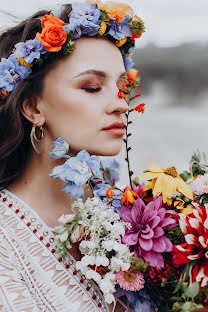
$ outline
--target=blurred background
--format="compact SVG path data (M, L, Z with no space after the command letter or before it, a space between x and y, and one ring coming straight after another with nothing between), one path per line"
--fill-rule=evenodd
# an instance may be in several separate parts
M139 0L122 0L134 7L136 15L144 20L147 30L137 42L133 58L136 68L140 70L141 84L141 97L136 99L133 106L146 102L146 111L144 115L133 112L130 118L133 122L130 129L132 133L129 142L132 149L129 153L132 170L136 173L133 177L140 173L148 167L149 158L152 157L154 163L164 168L174 165L180 171L188 168L191 155L198 149L208 155L207 135L208 131L208 30L208 21L207 17L208 5L208 0ZM42 0L0 0L0 31L16 24L36 11L43 8L57 10L58 5L68 1ZM117 158L121 164L121 184L126 184L128 175L125 160L125 145Z

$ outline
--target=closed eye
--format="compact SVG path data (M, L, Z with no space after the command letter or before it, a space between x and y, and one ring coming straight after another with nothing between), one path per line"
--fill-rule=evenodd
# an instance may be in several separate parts
M81 88L87 92L91 93L98 92L102 89L101 87L95 88L88 88L84 87L86 88Z

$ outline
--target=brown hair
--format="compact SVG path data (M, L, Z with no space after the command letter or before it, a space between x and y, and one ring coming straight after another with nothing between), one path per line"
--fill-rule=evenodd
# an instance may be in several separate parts
M10 184L19 176L23 169L29 155L31 147L30 138L30 133L32 125L29 121L24 118L20 109L24 99L32 95L36 96L40 96L43 88L43 83L46 73L56 65L58 60L55 59L47 63L36 72L32 74L14 89L11 93L0 105L0 189L7 187ZM40 31L40 18L50 12L43 10L36 13L18 25L2 33L0 37L0 58L7 58L12 52L16 43L35 38L36 33ZM67 23L70 16L68 16L71 11L71 4L63 5L63 9L58 17Z

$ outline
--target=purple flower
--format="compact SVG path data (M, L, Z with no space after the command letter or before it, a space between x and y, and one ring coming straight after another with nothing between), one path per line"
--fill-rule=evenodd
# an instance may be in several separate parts
M131 223L132 227L128 230L123 238L123 243L130 247L131 250L134 251L134 256L147 262L153 267L164 268L164 261L162 253L172 251L172 244L170 240L164 235L164 230L167 226L172 227L176 225L176 221L169 216L175 212L162 207L162 196L155 198L146 206L142 200L143 199L138 198L135 203L131 209L125 206L121 206L119 209L119 213L123 221Z
M26 78L30 75L32 71L30 68L20 65L15 55L13 53L8 59L2 58L1 62L0 63L0 88L2 88L6 91L10 92Z
M126 71L128 71L133 67L134 63L131 57L123 57L124 65Z
M47 52L43 45L42 45L40 41L35 38L36 39L30 40L29 40L26 42L20 42L15 45L16 51L13 53L17 56L15 57L24 57L24 59L27 63L31 64L36 57L36 59L40 58L40 55L45 53Z
M74 39L80 38L83 35L91 36L95 36L98 32L100 27L100 10L95 7L97 6L93 4L83 3L75 2L77 3L72 3L72 11L70 15L70 20L69 24L63 26L63 30L68 33L71 31L75 32L74 33Z
M110 27L109 34L114 38L118 40L120 40L124 38L126 36L130 37L132 36L131 31L131 27L128 23L130 16L126 16L122 23L120 25L116 20L112 19L107 23L111 26Z

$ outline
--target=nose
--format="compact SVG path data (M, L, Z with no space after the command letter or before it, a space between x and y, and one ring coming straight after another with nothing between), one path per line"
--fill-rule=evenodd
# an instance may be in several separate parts
M125 100L123 98L119 98L118 95L119 90L117 86L116 87L109 90L109 93L108 100L106 99L107 100L106 111L107 114L117 113L119 114L123 114L127 112L129 107Z

